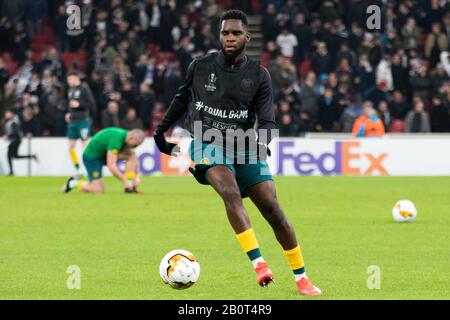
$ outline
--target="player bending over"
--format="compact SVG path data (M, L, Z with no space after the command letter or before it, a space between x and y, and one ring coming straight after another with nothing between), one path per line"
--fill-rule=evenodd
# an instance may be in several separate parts
M298 291L303 295L316 296L321 294L321 290L313 285L306 275L301 250L296 238L294 230L277 201L275 186L264 155L270 155L266 146L262 143L256 143L256 134L253 138L253 150L249 149L227 150L227 144L217 143L215 139L207 139L204 130L215 130L225 137L224 142L230 133L239 130L254 132L255 119L258 118L259 132L269 133L277 128L272 107L273 101L270 75L259 63L250 59L245 53L245 46L250 40L250 35L247 29L247 17L243 12L236 10L229 10L222 16L220 34L221 51L195 60L189 66L186 79L179 89L162 121L156 130L155 141L160 151L169 155L178 153L179 147L166 141L164 134L182 115L186 114L185 126L189 129L194 138L190 146L190 154L196 165L191 171L200 183L210 184L223 200L229 221L237 236L237 240L250 259L257 274L257 282L262 286L266 286L273 281L273 275L261 254L258 243L242 201L242 197L248 196L271 226L284 251L285 256L294 274ZM236 158L248 156L253 153L259 153L258 160L251 163L236 163ZM199 122L201 127L199 136L197 128ZM225 152L227 156L221 157Z
M105 164L112 174L123 183L125 193L137 193L137 188L140 184L138 160L134 149L138 146L143 143L145 136L142 130L136 129L129 131L123 129L111 127L102 130L93 136L83 153L83 162L87 171L89 181L85 181L71 176L63 187L63 192L68 192L75 188L82 192L99 193L104 193L104 185L102 177L102 169ZM125 160L125 174L121 173L117 166L118 160Z

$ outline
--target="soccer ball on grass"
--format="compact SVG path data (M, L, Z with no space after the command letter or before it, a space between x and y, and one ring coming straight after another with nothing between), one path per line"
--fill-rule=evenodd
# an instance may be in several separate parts
M411 222L415 220L417 215L417 210L413 202L409 200L399 200L394 206L392 210L392 214L393 218L396 222Z
M185 289L190 287L197 282L200 274L200 265L197 258L191 253L185 250L176 249L171 251L165 255L160 264L160 275L163 282L172 288L177 289Z

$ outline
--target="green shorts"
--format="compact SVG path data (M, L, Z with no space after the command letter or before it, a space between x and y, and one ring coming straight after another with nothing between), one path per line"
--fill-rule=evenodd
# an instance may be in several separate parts
M253 163L245 163L241 164L235 163L234 159L229 158L223 148L210 144L202 143L197 140L192 140L189 147L189 153L191 158L196 164L196 177L199 182L203 184L209 184L206 175L206 171L210 168L219 165L223 165L229 168L235 176L243 198L248 196L246 191L249 187L268 180L273 180L273 178L268 165L266 161L262 161L258 160Z
M91 122L88 118L83 120L78 120L72 121L68 124L67 129L67 134L69 139L72 140L76 140L80 139L84 141L88 139L91 135Z
M103 167L105 164L105 160L101 159L93 159L83 155L83 162L87 172L90 183L94 180L103 178L102 177L102 171Z

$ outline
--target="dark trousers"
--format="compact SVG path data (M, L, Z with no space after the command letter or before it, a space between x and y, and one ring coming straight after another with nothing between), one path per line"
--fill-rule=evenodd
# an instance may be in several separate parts
M19 155L18 152L19 147L21 143L21 139L17 138L10 141L10 143L8 146L8 155L7 153L8 158L8 162L10 170L10 175L14 175L12 160L15 159L29 159L34 157L31 155Z

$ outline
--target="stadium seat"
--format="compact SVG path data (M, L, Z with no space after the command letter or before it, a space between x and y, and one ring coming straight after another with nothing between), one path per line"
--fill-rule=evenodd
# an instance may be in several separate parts
M5 52L0 55L0 59L3 60L3 61L5 65L5 69L8 73L11 76L15 74L17 72L18 68L18 63L14 61L14 60L12 56L9 52Z
M261 12L261 2L257 0L251 0L251 4L252 10L254 13Z
M419 39L418 50L420 54L424 54L425 50L425 47L428 35L426 32L422 32L419 37Z
M12 56L9 52L5 52L0 55L0 57L5 63L13 61L13 57Z
M300 73L301 81L303 81L305 79L306 75L310 70L311 69L310 62L308 59L305 59L301 64L299 68L300 69Z
M156 65L161 64L166 65L170 63L174 62L175 58L176 57L174 52L158 52L155 56L155 63Z
M42 53L52 47L56 47L56 42L52 34L48 34L48 32L45 34L38 34L33 36L31 40L31 49L33 53L33 60L34 62L39 63L42 59Z
M47 18L45 18L42 24L41 31L42 34L50 37L54 37L53 29L52 25L51 20L48 16Z
M155 43L150 43L148 46L148 51L149 51L151 55L155 55L160 52L160 45Z
M5 69L8 73L11 76L15 74L17 72L18 68L18 63L13 61L8 61L10 62L5 62Z
M403 120L394 119L391 123L390 130L393 133L401 133L405 132L405 121Z
M265 67L266 69L268 66L270 61L271 55L271 53L269 52L263 52L261 56L261 65Z
M73 52L68 52L64 53L62 57L64 65L67 70L72 70L74 66L74 64L77 64L79 69L84 70L86 66L87 60L87 54L85 50L79 50L81 51Z

